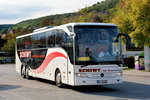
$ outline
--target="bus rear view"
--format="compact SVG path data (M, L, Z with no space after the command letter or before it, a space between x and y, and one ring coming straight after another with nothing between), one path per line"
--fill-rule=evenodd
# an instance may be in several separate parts
M99 25L95 24L97 25L78 25L74 26L74 33L76 34L75 39L75 54L74 58L75 68L75 85L98 85L111 84L115 84L122 83L122 75L121 58L121 54L120 41L117 42L115 41L119 32L117 26L112 24L103 24Z

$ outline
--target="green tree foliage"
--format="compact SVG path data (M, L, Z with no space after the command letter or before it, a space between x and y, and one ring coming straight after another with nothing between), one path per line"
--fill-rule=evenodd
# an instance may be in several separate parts
M129 16L129 15L131 8L130 9L131 5L130 0L120 0L120 2L118 6L118 10L115 17L112 19L112 23L113 23L117 24L120 32L123 33L128 33L129 34L134 31L133 24L132 19L131 21L131 16Z
M115 10L116 5L118 4L120 0L104 0L106 1L102 1L101 3L97 2L99 3L92 5L94 6L89 7L89 11L93 11L100 12L102 15L102 13L107 14L108 10L113 9L112 11Z
M47 19L42 20L40 24L40 27L48 26L52 26L54 24L53 20L54 21L51 17L51 19L49 18L45 18Z
M150 1L148 0L133 0L132 3L131 7L132 9L131 14L130 12L131 20L132 20L134 25L135 31L132 32L131 35L133 39L133 40L136 44L136 45L140 47L144 45L147 46L149 46L150 48Z
M121 0L118 6L118 11L116 15L113 19L112 22L117 24L120 30L120 32L122 32L130 34L131 37L133 42L135 43L137 47L149 46L150 48L150 12L149 14L150 10L150 1L148 0Z
M12 40L8 40L6 44L5 44L3 48L2 46L2 51L7 52L8 52L8 55L13 55L14 57L15 53L15 39L10 39Z
M14 25L12 24L3 24L5 25L0 25L0 31L1 31L4 29L8 30L10 28ZM0 33L1 33L2 32L0 32Z
M3 46L6 42L6 40L2 39L0 34L0 50L1 52L1 47L3 47Z
M3 50L1 51L8 52L8 54L14 56L15 54L15 48L16 38L17 36L29 33L33 32L33 29L29 28L30 29L25 29L19 28L15 30L14 29L14 34L7 34L5 38L5 41L7 41L1 49Z
M2 48L3 51L8 52L10 53L8 54L14 55L15 53L15 40L16 36L30 33L34 30L32 29L36 29L40 27L49 26L57 26L59 25L68 23L73 22L109 22L116 11L117 11L116 6L119 1L120 0L105 0L107 1L99 2L90 7L87 7L78 11L78 12L73 13L59 14L47 16L35 19L33 19L21 22L13 26L14 33L13 35L9 34L8 33L10 32L7 32L7 35L5 40L7 40L6 44Z
M103 20L100 16L96 15L94 16L93 17L93 22L98 22L102 23L103 21Z
M4 30L3 28L0 32L0 34L7 34L8 30L4 28Z
M2 51L7 52L8 52L9 55L15 55L15 39L16 35L11 34L7 34L5 38L6 42L7 41L2 48Z
M23 21L13 26L15 27L12 28L17 29L18 27L27 28L30 26L30 27L35 29L41 27L47 26L48 25L53 26L57 26L63 24L65 24L71 22L94 22L93 19L94 16L97 15L102 19L103 19L103 22L110 22L115 12L117 11L116 6L119 2L119 0L107 0L105 1L99 2L96 4L92 5L92 6L81 9L77 12L73 13L59 14L47 16L35 19L34 19Z
M92 18L93 20L93 15L96 13L94 12L87 13L86 11L82 11L84 12L80 12L78 17L76 18L75 22L92 22L93 21Z
M49 18L44 19L41 23L40 26L41 27L48 26L49 24Z

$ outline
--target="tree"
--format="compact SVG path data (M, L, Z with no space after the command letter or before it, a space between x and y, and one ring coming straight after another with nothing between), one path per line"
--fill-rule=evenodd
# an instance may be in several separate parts
M6 42L6 40L2 39L1 34L0 37L0 51L2 46L3 48L3 46Z
M131 34L132 38L136 45L140 47L144 45L145 46L149 46L150 48L150 12L149 14L150 10L150 1L148 0L133 0L132 3L131 7L132 11L130 14L131 18L132 22L133 20L133 26L134 24L135 32L134 30Z
M7 52L9 56L10 55L15 56L15 41L17 40L13 39L12 40L8 40L6 44L5 44L3 48L2 46L2 51Z
M119 5L121 5L116 16L113 20L113 22L114 22L118 25L121 32L125 32L129 33L131 37L133 42L135 43L136 47L143 47L144 45L145 66L145 70L146 70L150 71L150 62L149 64L150 56L150 12L150 0L121 0Z
M41 22L40 27L49 26L50 24L50 20L51 19L47 18L45 19Z
M129 14L131 10L131 5L130 0L120 0L120 2L118 6L118 10L115 16L112 20L112 24L113 23L117 24L118 27L120 32L122 33L126 33L129 34L134 31L133 23L131 19L131 16Z
M96 15L93 17L93 22L101 22L102 24L103 20L100 16Z
M6 29L2 29L0 32L0 34L6 34L8 30Z
M148 0L134 0L134 2L132 2L131 9L132 7L132 12L129 14L132 16L131 19L133 22L135 29L136 30L131 33L132 38L136 45L140 47L143 46L144 46L144 50L145 62L144 60L145 64L145 70L150 71L150 62L149 64L150 56L150 12L149 14L150 10L150 1Z
M116 15L113 19L112 22L118 25L120 33L121 32L122 32L130 34L131 37L133 42L135 43L137 47L149 46L150 48L150 12L149 14L150 10L150 1L148 0L121 0L119 5L118 6L118 11Z
M7 34L5 39L7 42L6 41L3 47L2 46L2 51L6 52L10 55L15 56L15 48L16 38L17 36L25 34L30 33L34 30L30 28L31 29L27 29L19 28L15 30L14 29L14 34Z

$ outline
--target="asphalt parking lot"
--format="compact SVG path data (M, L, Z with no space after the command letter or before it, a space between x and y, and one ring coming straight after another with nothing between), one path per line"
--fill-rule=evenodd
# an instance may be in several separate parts
M150 92L149 94L150 88L150 77L131 76L125 75L124 76L124 83L122 84L115 85L97 86L91 86L75 87L67 86L67 85L63 88L58 88L55 84L54 82L49 81L40 79L36 79L32 78L31 80L23 79L15 70L15 64L1 64L0 67L0 100L93 100L117 100L136 99L150 99Z

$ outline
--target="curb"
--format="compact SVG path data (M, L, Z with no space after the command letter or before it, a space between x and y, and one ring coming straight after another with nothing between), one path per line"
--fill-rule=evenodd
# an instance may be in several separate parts
M150 77L150 72L143 72L136 70L127 71L123 70L123 75L134 76L146 77Z

